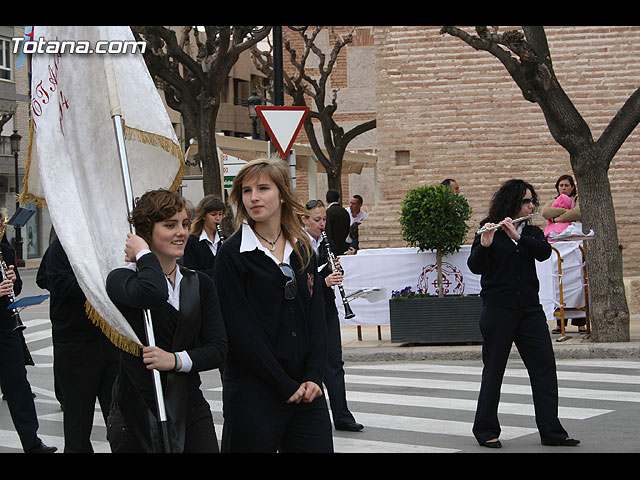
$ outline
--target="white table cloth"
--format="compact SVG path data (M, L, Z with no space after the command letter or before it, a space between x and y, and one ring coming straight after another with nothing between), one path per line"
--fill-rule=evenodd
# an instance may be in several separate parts
M433 295L437 295L436 256L435 252L419 252L417 248L403 248L363 249L355 255L340 255L340 262L345 272L344 285L347 296L360 289L373 288L378 289L378 294L371 295L374 301L370 301L365 297L355 298L350 301L350 305L356 316L351 319L344 319L344 311L340 295L336 288L336 304L343 325L389 325L389 307L388 302L393 290L401 290L409 285L415 292L419 287ZM564 300L567 308L584 305L584 288L582 274L582 256L579 246L581 242L565 242L552 243L562 256L563 290ZM458 253L443 257L443 269L445 276L443 288L446 294L480 294L480 276L471 273L466 264L470 251L471 245L463 245ZM554 311L559 305L557 254L553 251L551 257L543 262L536 262L540 286L539 296L548 320L554 319ZM584 316L584 313L568 314L564 316Z

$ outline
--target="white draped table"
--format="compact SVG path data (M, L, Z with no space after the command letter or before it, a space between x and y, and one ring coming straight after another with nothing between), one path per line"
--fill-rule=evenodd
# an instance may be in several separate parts
M336 301L342 325L389 325L389 301L393 290L401 290L409 286L415 291L420 287L431 295L437 295L436 258L435 252L419 252L417 248L384 248L382 249L362 249L355 255L340 255L340 262L345 272L344 288L348 296L360 289L377 289L369 298L363 297L351 299L350 306L355 314L355 318L345 319L341 298L336 288ZM584 289L582 273L583 258L580 248L581 242L564 241L552 243L562 257L562 273L563 295L566 308L584 306ZM446 278L443 288L446 294L480 294L480 276L471 273L466 264L470 251L471 245L463 245L458 253L443 257L443 269ZM551 257L543 262L536 262L537 270L540 283L540 300L548 320L554 319L554 311L559 305L557 254L552 252ZM578 315L564 314L567 317Z

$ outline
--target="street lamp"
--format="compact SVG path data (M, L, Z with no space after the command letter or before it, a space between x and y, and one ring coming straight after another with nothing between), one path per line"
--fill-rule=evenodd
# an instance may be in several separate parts
M250 118L252 119L253 128L253 132L252 137L254 140L259 138L257 130L257 115L255 107L261 104L261 100L254 91L251 96L247 100L249 111Z
M22 136L18 134L16 129L10 137L11 150L14 155L15 171L15 183L16 205L16 213L19 208L19 179L18 156L20 149L20 143ZM23 267L25 265L22 254L22 243L21 230L20 226L15 226L15 241L16 263L18 267Z

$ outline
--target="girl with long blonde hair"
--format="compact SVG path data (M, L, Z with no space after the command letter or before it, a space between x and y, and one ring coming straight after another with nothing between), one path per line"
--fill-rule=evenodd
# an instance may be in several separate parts
M229 355L223 373L223 402L224 418L222 452L333 452L330 420L322 386L323 373L327 354L327 333L323 305L322 280L317 273L317 263L309 239L300 222L299 215L307 211L294 199L287 165L280 158L254 160L244 166L235 178L230 197L240 227L220 248L215 263L214 274L229 343Z

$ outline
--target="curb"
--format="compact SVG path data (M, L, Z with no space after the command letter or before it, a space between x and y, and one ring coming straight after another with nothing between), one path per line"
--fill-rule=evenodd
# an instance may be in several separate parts
M381 362L409 362L431 360L482 360L482 347L478 345L453 347L445 346L409 346L387 347L343 347L343 360L350 363ZM640 343L588 343L564 345L553 343L555 359L633 359L640 360ZM509 358L519 358L519 353L514 345Z

